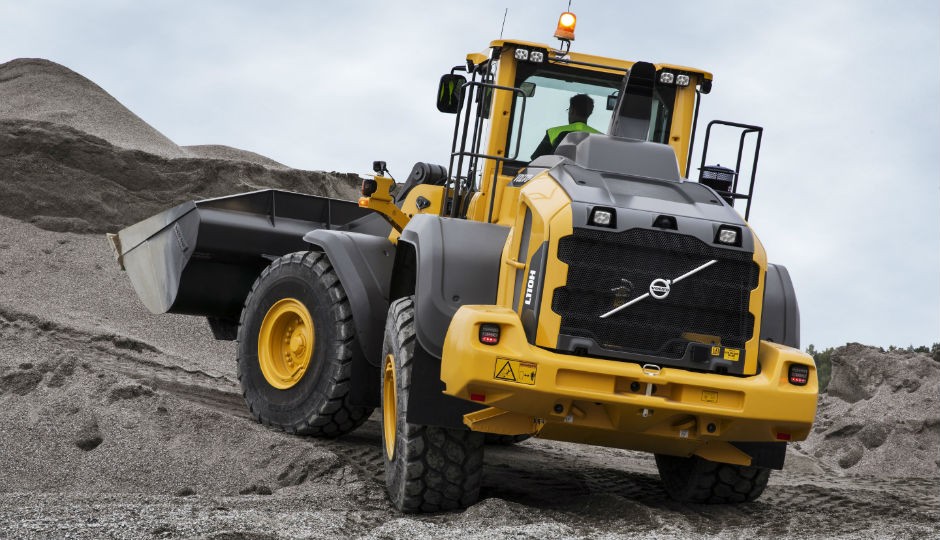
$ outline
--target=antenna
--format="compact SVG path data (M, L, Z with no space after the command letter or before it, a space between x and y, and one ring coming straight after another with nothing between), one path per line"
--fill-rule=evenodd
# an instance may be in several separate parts
M504 13L504 18L503 18L501 30L500 35L500 39L504 38L503 37L503 33L505 28L505 24L508 13L508 7L506 7Z
M571 7L572 0L568 0L568 4L567 11L569 11L570 13Z

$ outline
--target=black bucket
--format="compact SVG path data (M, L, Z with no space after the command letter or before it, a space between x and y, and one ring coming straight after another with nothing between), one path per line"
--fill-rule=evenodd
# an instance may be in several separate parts
M109 237L120 264L126 271L141 301L153 313L179 313L237 320L250 287L261 272L273 259L288 253L311 249L302 237L311 230L325 228L362 231L371 234L388 228L381 217L353 202L275 190L264 190L244 194L184 203L124 229Z

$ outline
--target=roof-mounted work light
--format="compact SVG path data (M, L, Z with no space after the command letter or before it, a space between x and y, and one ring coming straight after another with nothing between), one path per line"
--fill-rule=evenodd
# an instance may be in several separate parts
M576 38L574 33L577 19L574 13L566 11L560 15L557 27L553 37L563 40L572 41Z

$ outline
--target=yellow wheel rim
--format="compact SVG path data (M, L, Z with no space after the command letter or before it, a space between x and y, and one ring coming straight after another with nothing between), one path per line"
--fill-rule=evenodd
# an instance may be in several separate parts
M383 426L385 442L385 448L388 460L391 461L394 457L397 424L397 408L396 387L394 363L394 356L390 354L385 358L384 373L383 396Z
M258 342L258 356L260 368L265 379L272 387L283 390L293 387L301 380L309 366L315 344L315 330L311 315L305 306L298 299L286 298L275 303L264 317L259 333Z

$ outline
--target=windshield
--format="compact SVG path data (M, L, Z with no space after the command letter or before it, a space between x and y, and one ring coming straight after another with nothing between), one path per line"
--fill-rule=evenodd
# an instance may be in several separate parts
M607 131L616 98L623 80L623 74L598 72L553 65L533 67L529 65L519 64L516 86L524 91L527 97L516 162L517 166L528 162L543 142L549 129L569 125L569 108L573 95L586 94L593 102L593 110L585 123L592 129L602 133ZM675 97L675 89L671 87L658 87L655 92L651 114L651 124L647 140L667 144L671 123L671 113ZM516 95L513 107L512 127L508 131L507 147L512 157L516 147L515 136L517 132L522 112L522 96ZM503 174L514 174L514 170L506 170Z

